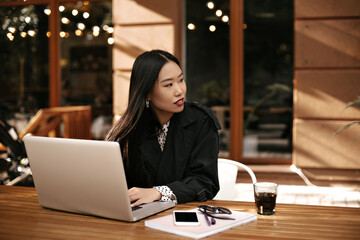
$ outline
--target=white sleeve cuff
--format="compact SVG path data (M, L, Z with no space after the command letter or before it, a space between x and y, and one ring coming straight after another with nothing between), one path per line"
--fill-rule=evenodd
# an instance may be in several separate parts
M160 200L161 201L168 202L172 202L177 203L177 199L175 195L171 189L169 187L164 185L165 186L155 186L155 187L159 192L162 196Z

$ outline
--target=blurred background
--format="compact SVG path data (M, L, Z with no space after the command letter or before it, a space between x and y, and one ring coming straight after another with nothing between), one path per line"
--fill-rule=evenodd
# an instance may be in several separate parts
M0 109L2 130L21 144L21 138L27 133L39 135L94 139L103 139L113 123L126 110L130 73L134 58L144 51L159 48L174 53L180 59L188 87L187 102L199 102L212 108L222 125L220 133L220 156L252 165L295 165L315 179L360 180L360 154L359 141L349 142L360 135L360 126L353 126L332 138L333 133L346 124L360 119L360 111L356 104L345 109L348 103L354 102L360 94L360 2L355 0L172 0L123 0L103 1L43 0L0 1ZM3 153L15 152L4 139L0 148Z

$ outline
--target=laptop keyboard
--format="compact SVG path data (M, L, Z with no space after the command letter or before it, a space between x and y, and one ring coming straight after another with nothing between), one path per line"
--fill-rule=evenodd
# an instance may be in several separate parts
M134 206L136 207L132 207L132 211L133 211L143 208L140 206Z

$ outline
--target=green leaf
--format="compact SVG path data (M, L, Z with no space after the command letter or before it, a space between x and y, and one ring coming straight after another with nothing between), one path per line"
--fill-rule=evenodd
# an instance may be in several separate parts
M360 120L356 121L353 121L344 125L334 133L333 132L332 138L334 137L343 131L347 129L353 125L358 124L360 125Z
M347 103L347 104L344 109L344 110L350 107L360 107L360 96L358 96L358 97L355 101Z

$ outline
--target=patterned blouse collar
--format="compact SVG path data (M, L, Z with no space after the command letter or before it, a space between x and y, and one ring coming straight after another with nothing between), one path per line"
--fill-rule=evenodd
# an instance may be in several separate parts
M164 149L165 144L168 131L170 123L170 119L168 122L163 125L162 126L162 131L160 131L160 132L157 137L158 137L158 141L162 152Z

